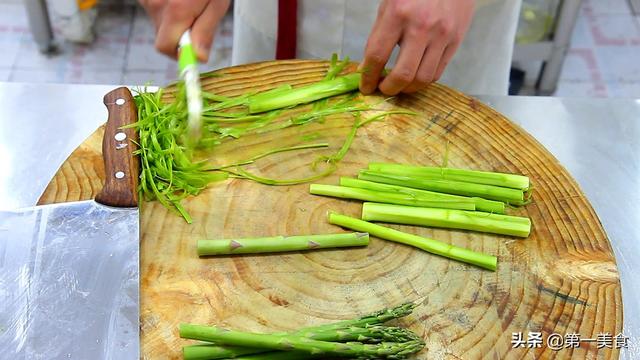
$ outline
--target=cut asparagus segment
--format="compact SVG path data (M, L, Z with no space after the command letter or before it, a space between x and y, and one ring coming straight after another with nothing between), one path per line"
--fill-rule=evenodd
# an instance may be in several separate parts
M418 248L431 253L455 260L471 264L490 270L495 271L497 266L497 257L477 252L464 248L448 244L435 240L407 233L347 216L335 213L329 213L329 223L353 230L366 231L371 235L379 238L404 244Z
M323 354L364 358L389 358L408 355L421 350L425 343L421 340L410 340L402 342L382 342L378 344L364 344L355 342L339 343L315 340L295 335L258 334L191 324L180 324L179 331L181 337L190 339L213 342L219 344L289 351L298 351L314 355L319 355Z
M341 186L318 184L310 184L310 193L316 195L330 196L334 197L367 201L414 206L468 210L475 210L475 202L472 198L459 197L450 199L426 194L422 194L413 196L396 192L397 193L390 192L374 191L366 189Z
M443 199L468 199L470 198L458 195L447 194L395 185L386 184L363 180L345 177L340 177L340 185L348 187L366 189L374 191L379 191L404 194L414 197L429 196L437 197ZM505 214L505 206L503 202L493 200L489 200L478 197L470 197L475 203L475 210L500 214Z
M359 173L358 179L388 184L397 185L440 192L466 196L475 196L504 202L519 205L524 203L524 192L521 190L490 185L478 184L458 181L420 178L385 173L374 171L364 170Z
M328 248L358 246L368 246L369 238L367 233L342 233L340 234L306 235L294 236L281 236L257 238L233 239L207 240L198 240L197 245L198 256L233 254L262 253L292 251L310 250Z
M409 302L392 308L387 308L355 319L345 320L327 324L304 328L294 333L295 335L308 334L312 332L321 333L325 333L332 330L339 330L351 327L367 327L379 325L391 320L410 315L417 304ZM198 360L205 356L209 359L235 358L242 355L268 351L264 349L260 349L240 347L212 345L199 345L185 346L182 353L191 356L198 356L193 358L185 356L185 360ZM279 333L284 336L287 333Z
M460 229L491 233L524 237L529 235L531 227L531 222L529 218L480 212L445 209L423 208L398 205L372 203L363 203L362 218L364 220L433 227Z
M435 179L451 180L506 187L523 190L527 190L530 186L530 182L528 177L522 175L462 169L442 167L436 167L418 166L389 163L369 163L369 170L400 175L430 178Z
M337 95L347 93L355 90L358 88L361 76L361 73L354 73L338 77L334 79L317 82L307 86L284 91L278 91L275 97L273 93L267 92L253 95L248 98L249 113L253 114L278 109L290 107Z

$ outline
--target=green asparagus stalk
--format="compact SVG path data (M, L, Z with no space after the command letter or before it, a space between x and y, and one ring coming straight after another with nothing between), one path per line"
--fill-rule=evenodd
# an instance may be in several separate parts
M213 345L209 343L203 343L201 344L191 345L183 347L183 360L208 360L215 359L236 358L251 354L263 353L265 350L261 348L255 348L235 346L223 346Z
M394 342L402 342L415 340L420 341L420 338L414 333L406 329L396 327L378 326L363 328L349 328L342 330L335 330L326 332L326 334L320 333L301 334L305 337L317 340L340 342L349 341L370 342L378 343L383 341ZM298 357L289 356L293 352L285 351L278 352L268 352L237 357L236 359L246 360L275 359L300 359L304 358L306 354L298 352L294 352Z
M519 189L525 191L530 187L530 182L528 177L520 175L504 173L440 167L417 166L388 163L369 163L369 170L399 175L420 177L434 179L450 180L467 182Z
M319 356L310 355L310 354L302 352L290 351L270 351L268 352L263 352L255 354L245 355L235 357L232 359L241 360L297 360L304 359L319 358Z
M306 331L297 332L295 335L312 339L317 340L339 342L351 341L366 342L403 342L411 340L419 340L418 336L412 332L403 328L379 325L367 325L363 327L358 327L352 326L339 329L330 329Z
M347 320L305 328L304 328L292 334L303 336L312 333L326 333L333 330L341 330L346 328L361 327L369 327L379 325L391 320L403 317L409 315L417 305L415 303L409 302L393 308L384 309L355 319ZM248 354L252 354L267 351L263 349L213 345L197 345L184 346L183 350L184 360L191 360L216 359L229 358L236 358ZM287 333L280 333L281 336Z
M336 329L340 329L348 327L362 327L384 323L391 320L407 316L413 312L417 304L410 302L408 302L392 308L388 308L374 312L374 313L360 317L356 319L346 320L328 324L321 325L301 330L303 331L318 331Z
M267 93L261 93L248 97L249 114L266 112L272 110L290 107L337 95L347 93L358 89L361 76L359 72L348 75L337 77L331 80L322 81L303 87L277 93L277 96Z
M252 333L190 324L181 324L179 330L181 337L191 339L213 342L217 344L251 347L258 347L268 349L290 351L298 351L314 355L330 355L356 357L364 359L403 357L419 351L425 346L421 340L413 340L402 342L382 342L378 344L364 344L356 342L339 343L315 340L295 335L281 335Z
M282 236L255 238L235 239L207 240L199 240L197 243L198 256L230 254L265 253L308 250L327 248L358 246L364 246L368 245L369 237L367 233L343 233L339 234L306 235L294 236Z
M373 203L363 203L362 220L435 227L461 229L522 237L528 237L532 225L530 219L523 217L485 213L481 212L455 210L447 209L424 208L396 205Z
M504 214L505 212L505 206L503 202L485 199L478 197L465 197L458 195L454 195L435 192L395 185L385 184L345 177L340 177L340 185L353 188L367 189L369 190L404 194L413 197L431 196L443 199L473 199L476 211L482 211L491 213Z
M329 223L353 230L363 231L367 231L372 235L382 239L397 242L418 248L431 253L455 260L478 266L490 270L495 271L497 267L497 257L477 252L464 248L444 243L436 240L407 233L336 213L329 213L328 219Z
M384 173L375 171L364 170L359 173L358 179L382 183L409 187L465 196L475 196L504 202L516 205L524 204L524 192L521 190L496 186L448 180L428 179Z
M414 196L398 193L375 191L366 189L320 184L310 184L310 193L316 195L321 195L342 198L376 202L414 206L441 208L468 210L475 210L475 201L470 198L460 197L456 199L447 199L425 194Z
M416 334L406 329L395 327L390 327L379 325L368 325L364 327L347 327L339 329L311 330L295 332L296 336L322 341L341 342L353 341L370 343L391 342L402 342L414 340L419 340ZM232 347L224 347L216 345L200 345L187 346L183 348L183 359L188 360L215 359L226 358L233 356L235 358L245 358L242 354L252 354L264 352L264 349L256 348ZM279 355L277 352L271 352L260 357L266 359ZM278 333L272 335L288 335L285 333Z

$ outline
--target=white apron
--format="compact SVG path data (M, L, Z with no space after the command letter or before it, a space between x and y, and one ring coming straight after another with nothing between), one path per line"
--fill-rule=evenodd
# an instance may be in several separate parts
M506 95L508 90L509 73L521 0L477 0L473 21L465 39L439 81L464 92L475 95ZM356 62L362 59L366 42L377 13L378 1L368 0L299 0L298 9L297 58L329 59L332 53L337 52L341 57L348 56ZM234 0L234 19L232 61L233 65L274 59L277 30L277 0ZM397 50L397 46L392 60L387 66L392 68Z

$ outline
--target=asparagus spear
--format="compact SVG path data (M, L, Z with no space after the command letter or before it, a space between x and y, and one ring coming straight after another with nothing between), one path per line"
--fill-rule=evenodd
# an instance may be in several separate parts
M476 196L488 199L501 201L516 205L520 205L524 203L524 192L521 190L496 186L457 181L436 179L429 179L391 174L374 171L364 170L359 173L358 178L364 180L428 190L452 194L467 196Z
M279 91L276 97L269 93L261 93L248 97L249 113L260 113L276 109L285 108L311 102L317 100L350 92L358 89L361 73L353 73L343 76L337 77L331 80L322 81L306 86L286 91Z
M209 343L200 343L202 344L191 345L183 347L183 360L207 360L216 359L237 358L245 355L261 353L265 352L266 350L260 348L256 348L236 346L223 346L213 345Z
M408 302L395 307L381 310L355 319L347 320L305 328L293 333L294 335L308 334L314 332L321 333L333 330L339 330L352 327L368 327L377 325L388 321L406 316L410 314L416 306L416 303ZM227 358L235 358L246 354L250 354L267 351L263 349L212 345L198 345L185 346L183 349L184 360L191 360L216 359ZM286 335L286 333L279 333L279 335Z
M504 214L505 212L505 206L503 202L485 199L478 197L465 197L458 195L454 195L435 192L407 187L380 183L369 181L345 177L340 177L340 185L343 186L355 188L367 189L371 190L404 194L412 197L431 196L443 199L472 199L475 203L475 210L493 213Z
M531 223L530 219L523 217L485 213L481 212L455 210L447 209L422 208L397 205L371 203L363 203L362 220L377 221L404 224L469 230L522 237L526 237L530 234Z
M370 163L368 168L373 171L377 171L392 174L428 178L459 181L513 188L522 190L526 190L530 187L530 182L528 177L520 175L504 173L451 168L443 167L435 167L417 166L388 163Z
M471 264L490 270L495 271L497 267L497 257L473 251L465 248L459 247L428 238L418 236L368 222L347 216L335 213L329 213L328 219L329 223L347 228L352 230L367 231L372 235L383 239L401 243L421 249L431 253L459 261Z
M312 339L317 340L339 342L349 341L368 342L403 342L411 340L420 340L415 333L403 328L379 325L366 325L362 327L353 326L337 329L324 329L308 331L302 331L295 333L295 335Z
M295 236L281 236L257 238L237 239L207 240L199 240L197 243L197 250L199 256L230 254L262 253L291 251L308 250L327 248L357 246L367 246L369 239L368 234L364 233L343 233L341 234L307 235Z
M348 341L355 340L361 342L380 342L384 341L395 342L403 342L415 340L420 341L420 338L414 333L406 329L394 327L378 326L372 326L365 328L350 328L342 330L336 330L327 332L326 336L320 333L312 333L304 336L317 340L330 341ZM281 351L279 352L268 352L237 357L236 359L247 360L277 360L300 359L304 358L306 354L298 352ZM297 356L291 356L292 353Z
M386 358L400 358L418 351L424 347L424 343L420 340L411 340L403 342L383 342L376 344L364 344L356 342L339 343L315 340L295 335L283 335L251 333L205 326L189 324L181 324L179 329L181 337L186 338L213 342L227 345L251 347L259 347L267 349L290 351L298 351L314 355L330 355L356 357L363 359Z
M232 358L238 360L295 360L315 358L319 358L319 356L310 355L310 354L302 352L290 351L271 351L254 354L244 355Z
M414 196L398 193L375 191L365 189L319 184L310 184L310 194L312 194L367 201L415 206L456 209L465 210L475 210L475 201L469 198L459 197L455 199L450 199L424 194Z
M293 334L297 336L321 341L342 342L352 341L372 343L391 342L403 342L421 339L412 332L406 329L395 327L390 327L379 325L368 325L364 327L348 327L341 329L330 329L315 331L301 331ZM225 347L214 345L207 345L200 344L198 345L188 346L183 348L183 355L185 360L206 359L215 359L232 357L235 358L244 358L243 354L251 354L260 353L268 350L257 348L231 347ZM269 356L275 356L278 352L269 352ZM285 336L287 333L278 333L273 335Z

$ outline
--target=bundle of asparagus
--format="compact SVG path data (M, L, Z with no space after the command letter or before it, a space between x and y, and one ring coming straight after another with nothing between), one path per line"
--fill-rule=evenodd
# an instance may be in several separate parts
M371 163L366 170L359 171L358 179L340 178L340 186L317 184L310 184L310 194L367 201L363 206L361 220L334 213L329 215L329 222L353 230L367 232L380 238L410 245L438 255L468 263L494 271L497 265L497 257L476 252L370 223L364 220L413 225L467 230L522 237L528 237L532 225L528 218L505 215L505 204L523 205L528 202L530 183L526 176L511 174L440 167L428 167L383 163Z
M367 359L405 359L410 355L419 351L425 346L421 338L412 332L404 328L382 325L387 321L409 315L415 307L415 303L406 303L394 308L386 309L355 319L306 328L293 333L259 334L223 329L217 327L188 324L181 324L179 331L182 338L204 341L209 343L185 346L183 350L184 360L196 360L229 358L240 359L276 359L280 360L289 359L322 358L333 357Z

